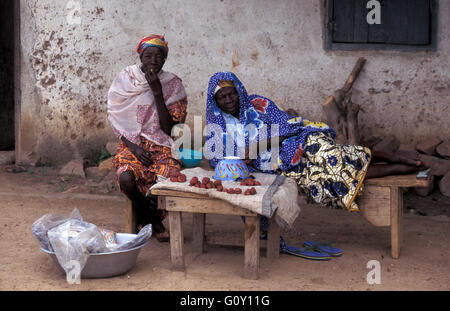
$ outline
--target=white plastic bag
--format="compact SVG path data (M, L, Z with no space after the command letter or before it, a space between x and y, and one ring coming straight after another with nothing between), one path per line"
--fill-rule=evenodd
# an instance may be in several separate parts
M93 224L76 219L71 219L49 230L47 234L51 245L60 264L67 274L72 267L74 261L79 262L80 272L81 272L85 265L90 253L99 253L108 252L109 250L106 246L103 236L98 227Z
M50 251L54 251L48 239L47 232L51 229L71 219L76 219L82 221L82 217L78 209L75 208L68 217L57 213L53 213L47 214L41 217L33 223L32 228L32 232L39 242L41 247Z
M144 243L149 240L152 234L152 224L148 224L142 228L139 232L135 238L123 244L119 245L116 249L117 250L125 250L133 248L138 246Z

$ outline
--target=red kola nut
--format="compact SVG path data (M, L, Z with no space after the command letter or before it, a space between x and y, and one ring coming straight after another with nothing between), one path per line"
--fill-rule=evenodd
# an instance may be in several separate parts
M224 186L220 185L218 186L217 187L217 191L222 192L223 191L223 187Z
M242 189L238 188L235 188L234 190L236 194L241 194L242 193Z
M202 180L202 184L206 184L205 185L209 182L210 182L210 179L208 177L204 177Z
M171 182L177 182L178 180L178 178L174 176L173 175L170 179Z

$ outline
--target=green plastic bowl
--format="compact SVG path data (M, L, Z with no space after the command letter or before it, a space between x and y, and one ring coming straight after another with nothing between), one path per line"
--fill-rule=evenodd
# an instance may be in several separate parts
M203 157L203 153L199 151L188 149L180 149L179 152L179 156L183 164L183 166L188 167L194 167L200 164L201 161Z

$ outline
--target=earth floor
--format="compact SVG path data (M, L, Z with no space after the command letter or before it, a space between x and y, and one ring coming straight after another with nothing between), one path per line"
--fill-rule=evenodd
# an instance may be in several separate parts
M39 250L38 242L31 232L32 223L46 213L59 213L67 215L76 207L85 220L103 228L123 233L125 226L125 199L110 183L102 183L101 177L86 179L57 175L57 169L46 167L30 167L21 173L11 173L0 169L0 250L0 290L65 290L149 291L198 290L246 290L250 291L269 290L310 291L375 290L414 290L437 291L450 290L450 199L436 192L426 197L419 197L411 190L404 194L404 243L399 260L390 257L390 228L372 226L358 214L306 205L297 220L294 229L281 234L288 245L299 246L306 240L329 242L343 250L343 256L322 262L309 260L285 254L273 261L266 259L263 250L260 262L260 278L256 280L242 279L244 258L243 247L207 244L205 254L195 254L190 247L192 220L191 214L183 214L184 233L186 238L185 251L186 270L182 272L172 270L170 260L170 245L151 238L150 243L141 250L134 268L124 275L101 279L82 279L80 284L68 284L65 275L48 255ZM208 236L235 237L243 234L243 223L238 216L208 216L206 220L206 231ZM373 269L367 266L372 259L380 262L380 284L368 284L368 275Z

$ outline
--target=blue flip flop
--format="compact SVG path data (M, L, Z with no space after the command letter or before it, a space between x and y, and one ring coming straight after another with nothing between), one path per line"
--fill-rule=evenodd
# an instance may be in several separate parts
M333 247L329 244L323 243L319 243L312 241L305 241L303 244L303 246L313 248L326 253L333 257L338 257L342 255L343 254L341 249Z
M328 254L319 250L314 247L307 247L299 248L291 246L287 246L283 238L280 235L280 252L311 260L330 260L331 258Z
M299 248L291 246L286 246L285 251L285 253L303 258L313 260L329 260L331 259L330 255L326 253L309 247Z

